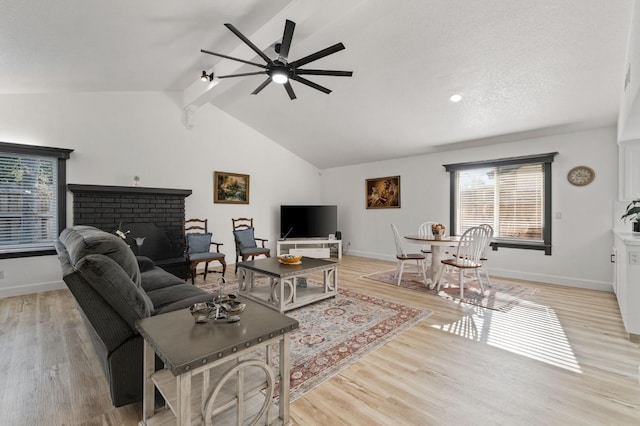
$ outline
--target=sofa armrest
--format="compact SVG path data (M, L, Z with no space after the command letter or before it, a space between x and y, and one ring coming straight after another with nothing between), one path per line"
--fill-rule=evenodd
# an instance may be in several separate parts
M147 271L151 270L156 266L154 261L151 259L145 256L136 256L136 257L139 267L141 273Z

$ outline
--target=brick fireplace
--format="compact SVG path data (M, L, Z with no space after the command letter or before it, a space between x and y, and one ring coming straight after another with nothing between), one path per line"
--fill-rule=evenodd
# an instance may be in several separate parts
M89 225L111 233L118 229L127 232L127 241L137 255L144 255L150 257L160 266L172 273L184 278L184 269L182 223L185 218L185 198L191 194L192 190L162 188L68 184L67 189L73 193L73 225ZM135 237L145 237L141 246L136 244Z

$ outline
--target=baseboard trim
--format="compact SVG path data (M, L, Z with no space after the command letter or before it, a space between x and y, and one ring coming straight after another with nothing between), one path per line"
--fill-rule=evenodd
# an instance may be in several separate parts
M53 282L29 284L3 288L0 288L0 298L4 298L23 295L56 290L65 289L66 287L63 281L55 281Z
M611 282L605 282L572 277L549 275L502 269L494 269L488 268L489 274L501 277L559 285L587 289L610 292L613 292L613 286Z

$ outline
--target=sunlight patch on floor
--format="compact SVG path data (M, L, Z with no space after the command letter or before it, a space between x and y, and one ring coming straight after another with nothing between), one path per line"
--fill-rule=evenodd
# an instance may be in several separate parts
M502 312L465 304L461 304L473 309L474 313L450 324L434 325L432 327L517 354L578 373L582 373L580 366L559 320L554 310L546 306L527 301L523 301L506 312Z

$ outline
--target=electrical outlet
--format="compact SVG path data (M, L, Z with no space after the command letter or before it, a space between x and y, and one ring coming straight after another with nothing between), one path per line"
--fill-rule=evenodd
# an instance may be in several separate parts
M629 254L629 264L632 265L640 265L640 252L636 251L630 251Z
M4 270L0 270L0 279L4 279L5 277Z

